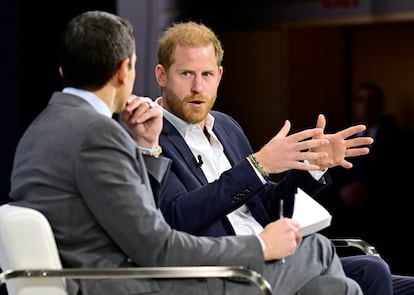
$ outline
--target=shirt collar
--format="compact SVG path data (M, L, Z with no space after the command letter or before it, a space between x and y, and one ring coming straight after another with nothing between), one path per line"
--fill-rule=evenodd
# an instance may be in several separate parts
M74 95L79 97L83 99L89 103L97 112L103 115L108 117L112 117L112 114L110 109L109 108L99 97L92 93L92 92L76 88L70 87L65 87L62 92Z

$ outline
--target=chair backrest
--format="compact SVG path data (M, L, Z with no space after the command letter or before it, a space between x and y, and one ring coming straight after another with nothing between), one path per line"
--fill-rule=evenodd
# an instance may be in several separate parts
M8 204L0 205L0 267L3 271L11 269L62 269L53 232L47 219L39 211L32 209ZM9 295L67 295L66 288L66 283L64 278L50 278L39 280L28 278L16 278L6 282L7 291Z
M230 278L239 280L243 278L247 281L256 285L264 295L272 294L271 285L263 276L256 272L240 266L197 266L155 267L91 268L62 268L53 232L47 219L42 213L36 210L14 205L6 204L0 206L0 268L4 271L0 273L0 284L6 283L8 295L67 295L65 278L92 279L124 279L128 278L149 279L224 278Z

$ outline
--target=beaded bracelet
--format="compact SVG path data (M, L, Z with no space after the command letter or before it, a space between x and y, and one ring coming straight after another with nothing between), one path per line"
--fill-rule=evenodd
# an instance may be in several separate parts
M263 177L266 177L270 175L264 170L264 169L260 162L257 160L253 154L251 154L247 157L249 158L251 162L254 166L260 173Z

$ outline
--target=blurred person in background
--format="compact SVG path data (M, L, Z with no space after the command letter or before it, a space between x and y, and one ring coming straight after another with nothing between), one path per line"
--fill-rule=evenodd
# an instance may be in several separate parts
M412 134L398 126L394 117L385 115L385 100L382 88L374 82L364 82L357 87L352 102L352 124L365 124L367 129L356 136L369 136L374 138L374 143L370 145L370 153L362 157L357 157L348 159L353 163L353 169L342 169L338 167L330 169L333 185L321 194L329 197L319 197L320 202L324 204L333 216L332 226L324 231L330 237L356 236L365 240L377 248L381 255L389 264L393 273L414 274L414 253L410 244L410 236L407 231L414 224L414 220L412 212L414 203L409 184L411 180L410 173L405 172L406 167L411 167L413 157L410 153L414 143Z

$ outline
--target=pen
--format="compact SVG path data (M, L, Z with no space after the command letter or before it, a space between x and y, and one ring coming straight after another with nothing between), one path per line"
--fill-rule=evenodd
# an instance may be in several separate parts
M284 207L283 209L284 205L284 200L282 199L280 199L280 204L279 213L280 219L284 217ZM285 258L283 258L282 257L281 262L282 265L285 264Z

